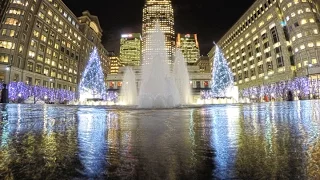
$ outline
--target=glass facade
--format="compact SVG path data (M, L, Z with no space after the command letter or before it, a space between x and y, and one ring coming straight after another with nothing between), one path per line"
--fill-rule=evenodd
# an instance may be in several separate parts
M140 65L141 57L141 34L139 33L134 33L130 34L125 34L121 35L120 46L120 60L123 65L135 66L139 66Z
M142 50L143 56L147 51L151 51L153 50L148 47L150 40L148 40L147 36L154 31L154 27L156 22L158 21L161 27L161 30L164 32L165 36L166 45L166 49L168 56L168 63L171 64L172 63L172 59L173 51L175 44L174 19L174 15L171 0L147 0L143 9L142 33L143 42L142 45Z
M197 61L200 57L200 52L199 45L198 41L197 34L178 34L177 36L176 43L176 47L180 49L181 49L182 52L188 64L189 63L196 63Z

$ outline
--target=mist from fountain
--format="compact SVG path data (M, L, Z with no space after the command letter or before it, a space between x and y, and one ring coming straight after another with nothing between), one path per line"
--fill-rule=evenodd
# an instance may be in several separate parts
M175 80L176 85L180 95L180 101L181 105L186 105L192 103L191 87L190 83L189 72L188 74L187 64L183 55L180 49L176 49L175 55L175 59L173 69L173 76Z
M137 105L137 98L138 94L137 93L136 78L135 74L132 68L131 67L127 67L125 71L122 85L120 93L120 104L123 105Z
M167 108L176 107L180 105L179 91L178 90L175 81L170 72L170 67L169 67L167 54L165 46L165 37L163 33L160 28L158 21L155 26L154 32L147 36L147 50L144 55L143 63L142 68L142 76L141 83L138 100L138 108Z

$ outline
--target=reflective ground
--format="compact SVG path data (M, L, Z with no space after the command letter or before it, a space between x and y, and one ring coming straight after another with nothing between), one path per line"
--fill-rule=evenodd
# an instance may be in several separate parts
M270 103L246 105L219 105L202 108L196 108L165 110L119 110L103 108L58 106L48 105L2 105L0 119L0 179L139 179L320 179L320 101L303 101L298 102Z

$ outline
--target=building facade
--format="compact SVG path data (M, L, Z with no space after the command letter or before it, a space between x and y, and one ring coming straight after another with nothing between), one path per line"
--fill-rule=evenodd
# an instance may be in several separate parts
M199 67L201 73L211 73L212 67L212 65L211 67L212 63L210 63L209 57L207 56L202 56L196 61L195 65Z
M87 12L83 12L83 16L78 19L61 0L35 0L31 1L23 0L12 0L9 4L1 27L0 42L0 80L6 83L13 81L19 81L24 82L30 85L36 85L53 88L64 89L75 91L81 75L81 73L92 50L96 46L104 60L106 57L107 51L101 46L101 39L102 31L99 25L98 19Z
M257 0L219 41L218 44L222 49L227 59L234 76L235 83L240 89L256 86L270 84L282 81L290 80L298 76L317 76L320 72L319 64L320 56L319 16L318 1L308 0ZM214 46L210 54L212 62Z
M200 92L205 90L209 90L211 87L211 73L201 73L199 67L197 66L188 66L188 71L190 80L190 84L194 99L196 99L200 96ZM120 67L117 74L108 74L107 79L107 89L110 91L115 91L120 93L121 88L123 83L123 79L126 68L124 67ZM136 77L138 91L139 93L139 88L141 84L142 79L141 74L141 66L134 66L132 68L135 73Z
M142 38L140 33L133 33L129 34L123 34L121 35L120 44L120 60L123 65L130 66L138 66L140 65L141 57L142 57L141 54Z
M198 41L197 34L179 34L181 33L177 34L176 43L176 47L180 49L181 49L183 55L187 62L188 63L195 63L199 60L200 56L200 50Z
M109 55L108 55L110 63L110 67L109 74L118 74L119 72L120 67L124 66L122 65L120 60L118 56L115 56L117 55L113 52L109 52Z
M168 56L168 63L171 64L173 59L173 53L175 45L175 41L174 20L174 15L171 0L146 0L143 10L142 31L142 40L143 38L142 47L142 51L143 57L148 51L152 51L152 49L147 46L149 45L151 40L147 37L155 30L155 26L156 22L159 22L160 26L160 28L165 35L165 43L166 49Z

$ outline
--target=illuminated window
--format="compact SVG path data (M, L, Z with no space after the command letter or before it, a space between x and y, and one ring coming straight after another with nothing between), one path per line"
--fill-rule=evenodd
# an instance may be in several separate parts
M318 34L318 30L316 29L313 30L314 34Z
M15 43L14 43L7 41L0 41L0 48L9 49L14 49L15 47Z
M41 19L44 19L44 14L41 12L39 12L38 15Z
M35 52L31 51L29 51L28 56L32 58L36 57L35 56Z
M302 37L302 33L298 33L300 34L297 34L297 38L301 38Z
M310 42L309 44L308 42L308 47L314 47L314 43Z
M302 19L301 21L301 25L303 25L307 23L307 20L306 19Z
M317 64L317 59L315 58L312 59L312 64Z
M301 68L301 63L298 63L298 68Z
M12 25L16 25L14 26L19 25L18 22L18 20L14 18L7 18L4 23L5 24Z
M47 41L47 37L44 35L42 35L41 38L42 41L46 42Z

